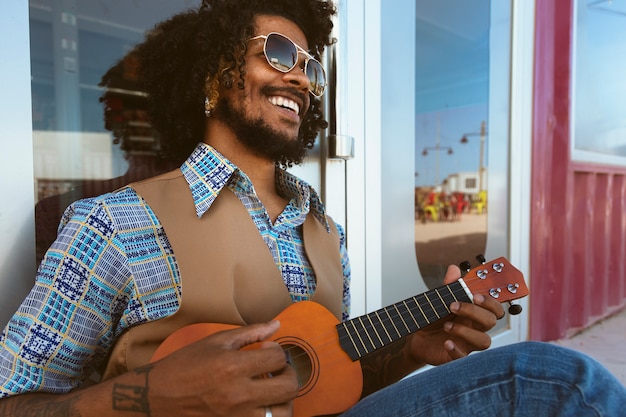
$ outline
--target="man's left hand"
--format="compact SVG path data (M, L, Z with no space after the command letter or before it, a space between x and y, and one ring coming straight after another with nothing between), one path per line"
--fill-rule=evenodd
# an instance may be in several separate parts
M433 365L439 365L466 356L473 351L484 350L491 346L491 337L487 332L495 326L498 318L504 317L504 309L498 301L490 297L486 297L480 294L474 294L474 303L467 303L455 302L450 305L451 315L411 335L408 346L414 359L418 363L427 363ZM450 284L460 278L460 269L452 264L448 269L444 279L444 284Z

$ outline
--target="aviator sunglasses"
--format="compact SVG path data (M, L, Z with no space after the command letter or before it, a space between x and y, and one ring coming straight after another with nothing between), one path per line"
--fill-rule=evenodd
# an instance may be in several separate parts
M294 69L298 63L298 53L302 53L305 57L305 62L304 71L309 80L309 91L316 97L321 97L325 90L326 86L326 75L322 64L306 51L284 35L274 32L267 35L260 35L249 39L250 41L260 39L264 39L264 44L263 49L265 57L270 66L283 73L287 73Z

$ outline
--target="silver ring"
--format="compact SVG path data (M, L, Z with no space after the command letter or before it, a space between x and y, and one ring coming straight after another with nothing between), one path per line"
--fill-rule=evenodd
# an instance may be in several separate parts
M271 407L267 406L265 408L265 417L273 417L272 410L271 412Z

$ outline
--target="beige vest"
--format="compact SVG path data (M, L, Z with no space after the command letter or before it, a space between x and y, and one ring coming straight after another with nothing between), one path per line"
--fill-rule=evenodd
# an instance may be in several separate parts
M207 212L198 219L190 188L179 169L171 172L131 185L146 201L158 217L173 249L180 272L182 285L182 302L177 312L171 316L130 328L116 342L103 376L106 379L147 364L160 343L175 330L192 323L205 322L242 325L271 320L292 302L277 265L248 212L240 201L228 188L224 188ZM331 233L312 215L308 215L303 225L303 235L305 251L315 273L317 284L312 300L322 304L341 320L343 285L343 273L339 250L339 237L333 221L329 218Z

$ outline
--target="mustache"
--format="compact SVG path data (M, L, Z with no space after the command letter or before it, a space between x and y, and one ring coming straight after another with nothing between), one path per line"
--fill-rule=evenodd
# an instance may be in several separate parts
M282 93L293 96L297 97L300 101L308 107L309 102L308 97L308 93L306 94L302 93L302 91L295 88L289 87L284 87L266 86L262 88L263 94L268 95L276 95Z

